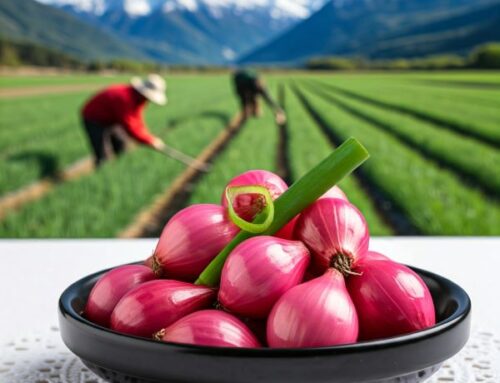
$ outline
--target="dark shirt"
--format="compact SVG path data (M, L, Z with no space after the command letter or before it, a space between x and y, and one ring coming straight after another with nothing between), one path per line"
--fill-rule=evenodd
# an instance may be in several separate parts
M269 93L266 87L265 88L259 80L259 76L256 71L250 70L239 70L234 75L234 81L238 94L249 93L253 95L261 95L268 105L272 108L276 110L281 109L279 105L273 99Z

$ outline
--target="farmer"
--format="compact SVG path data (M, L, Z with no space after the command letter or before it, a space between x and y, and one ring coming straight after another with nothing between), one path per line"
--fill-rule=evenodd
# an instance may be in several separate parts
M258 97L261 96L272 109L275 115L276 122L280 125L286 123L286 116L279 104L272 99L264 82L255 71L249 70L240 70L234 73L234 82L236 91L241 103L243 118L245 119L251 117L259 117L263 114L258 101Z
M125 151L130 137L139 143L147 145L157 150L163 150L165 146L163 141L149 132L143 120L142 112L148 101L164 106L167 102L166 91L166 84L163 78L156 74L152 74L143 79L135 77L131 79L130 84L116 85L111 86L94 95L85 105L81 112L84 126L94 153L96 166L115 155L119 155Z

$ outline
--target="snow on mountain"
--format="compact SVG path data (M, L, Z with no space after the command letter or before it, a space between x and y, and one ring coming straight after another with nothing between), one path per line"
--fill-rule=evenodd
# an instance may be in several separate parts
M204 63L224 63L231 62L244 53L264 44L299 21L303 20L322 6L328 0L36 0L62 9L82 20L87 22L123 39L156 61Z
M39 2L46 4L52 5L58 7L68 6L78 11L87 13L91 13L97 15L101 15L108 9L108 5L109 1L105 0L36 0Z
M89 13L99 16L108 11L112 11L118 9L123 10L130 16L134 17L141 16L145 16L159 10L167 13L179 10L195 12L201 8L207 9L215 16L219 15L226 10L230 10L239 14L254 11L268 11L271 16L275 19L287 18L296 19L302 19L307 17L324 4L327 0L37 0L37 1L59 7L70 7L76 11L80 12Z
M274 18L279 18L283 17L290 18L306 18L315 10L326 1L310 0L198 0L199 3L213 9L222 8L231 8L240 12L260 10L269 10Z
M147 0L125 0L123 5L124 9L129 15L136 16L142 16L150 14L152 10L151 6Z
M186 10L192 12L196 12L198 9L198 4L196 0L167 0L163 5L162 10L166 13L175 12L173 11L180 10Z

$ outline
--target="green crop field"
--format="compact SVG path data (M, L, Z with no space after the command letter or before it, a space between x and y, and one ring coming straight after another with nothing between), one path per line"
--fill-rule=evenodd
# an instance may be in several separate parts
M170 208L178 209L192 203L218 203L224 185L231 177L250 169L266 169L284 175L289 182L294 182L348 137L354 136L366 145L372 158L360 169L340 184L350 199L365 215L373 235L500 235L500 72L466 72L352 73L303 73L266 75L272 93L285 109L288 119L286 126L278 128L269 109L265 107L263 117L246 121L213 158L211 172L197 176L185 184L183 195ZM0 159L0 201L44 180L55 181L50 189L14 208L0 212L0 238L115 237L136 221L141 212L150 208L158 197L168 192L174 181L186 170L186 166L143 147L137 147L93 172L65 181L57 180L56 175L91 154L80 125L78 111L95 87L128 80L127 76L50 75L52 76L0 77ZM229 75L167 75L169 99L168 107L148 107L145 118L152 130L172 146L196 157L215 140L237 113L239 104L233 95ZM43 95L28 91L61 85L61 90ZM29 93L14 94L21 89Z
M100 85L107 84L111 84L115 82L126 82L129 80L129 76L119 75L112 75L106 76L95 74L97 75L75 75L71 74L67 75L59 75L36 75L7 77L0 77L0 89L5 88L17 88L39 86L53 86L81 84L96 84Z

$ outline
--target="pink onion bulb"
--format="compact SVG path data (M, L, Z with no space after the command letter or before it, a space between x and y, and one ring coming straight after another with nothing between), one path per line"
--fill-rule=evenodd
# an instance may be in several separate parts
M349 274L359 261L368 252L369 238L368 226L365 219L359 210L353 205L346 201L339 199L325 198L317 201L308 208L302 212L296 226L294 234L295 238L305 243L311 251L313 261L322 271L330 267L335 267L345 275Z
M330 346L356 342L358 334L358 319L354 305L347 291L343 275L335 269L330 268L321 276L291 289L280 298L273 308L269 316L267 326L267 340L270 347L275 348L301 348Z
M216 310L203 310L191 314L179 320L157 334L157 337L166 342L197 345L201 346L222 347L255 348L260 347L260 343L255 336L245 324L235 317L225 312Z
M296 217L275 234L275 236L280 238L292 240L294 239L294 230L297 222L300 215L297 215ZM331 198L335 198L342 199L348 201L346 194L342 191L340 187L335 186L329 190L322 196L318 199Z
M154 279L155 275L151 269L142 265L128 265L121 266L109 271L100 278L94 286L91 291L84 310L84 314L86 318L95 323L105 327L109 326L110 317L113 310L121 298L128 292L135 287L143 283Z
M155 258L155 270L161 270L161 274L169 278L190 281L194 281L212 260L232 239L240 230L226 217L224 208L220 206L211 204L198 204L185 208L172 217L163 230L154 254Z
M218 298L223 307L232 312L239 315L252 318L264 318L268 315L274 304L284 293L301 282L308 265L310 257L308 249L299 241L291 241L269 236L259 236L248 239L240 244L232 251L223 267Z
M363 263L380 260L387 261L391 261L391 259L384 255L378 252L372 251L368 251L361 261Z
M330 189L324 194L320 197L320 199L329 198L334 198L341 199L347 201L349 201L346 195L339 186L335 186Z
M235 177L227 184L222 195L221 202L226 209L228 205L226 198L226 191L228 187L237 186L262 186L268 189L273 200L277 199L282 194L288 189L287 184L277 175L269 171L263 170L250 170ZM251 222L255 217L262 210L264 202L261 195L255 194L240 194L235 199L234 204L235 212L242 218L247 221Z
M415 272L403 265L390 261L382 261L363 262L356 270L360 275L349 276L347 284L349 292L358 312L360 329L360 339L367 340L389 337L409 333L427 328L435 324L435 311L433 301L429 290L423 281Z
M143 264L143 265L148 267L148 268L152 269L154 268L154 264L155 260L154 259L154 255L152 255L146 259Z
M294 232L296 224L300 215L298 215L295 217L283 227L276 233L273 235L276 237L289 240L294 240Z
M145 337L152 337L154 333L170 325L179 319L195 311L208 307L213 301L215 293L212 289L202 286L198 286L188 283L171 280L155 280L139 285L124 296L116 306L111 315L111 329L121 333Z

